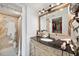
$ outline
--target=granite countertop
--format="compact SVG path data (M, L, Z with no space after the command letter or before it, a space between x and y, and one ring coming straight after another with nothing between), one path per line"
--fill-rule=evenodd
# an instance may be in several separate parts
M71 49L69 45L67 43L66 48L65 50L61 49L61 44L66 41L57 40L53 38L49 38L53 40L52 42L46 42L41 40L42 37L36 36L34 37L32 37L30 38L40 43L48 46L54 48L64 51L68 52L69 53L74 54Z

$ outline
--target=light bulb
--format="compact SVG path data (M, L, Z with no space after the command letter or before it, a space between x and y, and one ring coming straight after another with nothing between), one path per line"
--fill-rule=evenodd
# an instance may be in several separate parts
M41 11L39 9L39 14L41 14Z
M43 12L44 14L45 10L44 7L41 12Z
M50 5L48 6L50 7L54 7L56 5L52 4Z
M55 6L53 5L52 3L51 7Z
M61 3L56 3L56 5L59 5Z
M39 12L39 16L41 13L42 12Z

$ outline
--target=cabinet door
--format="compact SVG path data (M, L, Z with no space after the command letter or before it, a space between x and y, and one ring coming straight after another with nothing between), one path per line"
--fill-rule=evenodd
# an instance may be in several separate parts
M31 43L31 55L34 56L62 56L62 50L61 50L51 47L45 45L33 40ZM68 55L73 56L73 54L69 54L68 52L63 51L63 56L70 56Z

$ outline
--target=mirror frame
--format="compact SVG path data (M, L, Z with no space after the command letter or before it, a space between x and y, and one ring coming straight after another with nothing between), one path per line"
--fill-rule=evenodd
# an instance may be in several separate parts
M52 11L45 13L41 15L39 15L38 20L38 24L39 30L37 31L41 31L40 26L41 28L40 22L40 18L43 16L47 15L56 11L62 8L68 7L70 4L69 3L67 4L62 4L55 7L54 8ZM67 30L69 31L69 29ZM68 33L69 33L70 32L68 32Z

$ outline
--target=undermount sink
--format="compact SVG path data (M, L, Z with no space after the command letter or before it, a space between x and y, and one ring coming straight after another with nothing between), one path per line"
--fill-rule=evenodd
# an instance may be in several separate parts
M48 42L52 42L54 40L47 38L41 38L42 41Z

